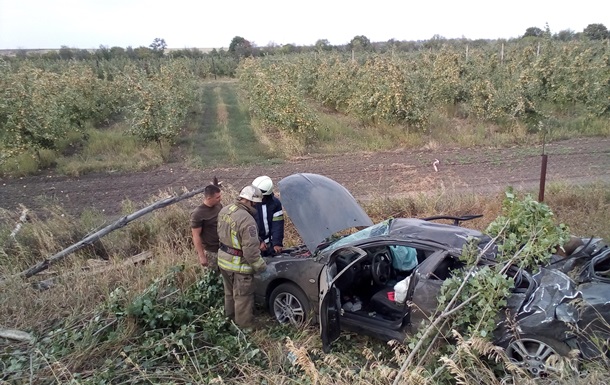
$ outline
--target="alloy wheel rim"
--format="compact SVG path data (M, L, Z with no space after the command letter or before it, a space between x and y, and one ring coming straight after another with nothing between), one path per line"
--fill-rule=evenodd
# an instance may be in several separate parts
M547 365L547 359L553 355L558 355L552 347L541 341L534 339L519 339L510 343L506 351L511 361L534 376L538 377L558 370L551 365Z
M275 318L281 323L291 323L294 325L301 325L305 319L305 312L303 306L296 296L289 293L281 293L275 298L273 306Z

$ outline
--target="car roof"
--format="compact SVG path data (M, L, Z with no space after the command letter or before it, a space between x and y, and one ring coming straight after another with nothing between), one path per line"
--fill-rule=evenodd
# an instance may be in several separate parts
M472 238L478 239L478 245L484 245L492 239L489 236L477 230L464 227L433 222L423 220L414 218L395 218L392 222L390 227L389 236L395 238L403 238L406 240L420 241L428 243L432 243L447 249L452 249L459 252Z

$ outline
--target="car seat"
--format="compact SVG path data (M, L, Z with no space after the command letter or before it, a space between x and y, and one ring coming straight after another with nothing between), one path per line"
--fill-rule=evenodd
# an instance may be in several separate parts
M403 318L405 314L407 308L405 303L400 304L389 298L389 293L394 293L393 287L385 287L374 294L371 298L370 303L372 310L377 313L395 320Z

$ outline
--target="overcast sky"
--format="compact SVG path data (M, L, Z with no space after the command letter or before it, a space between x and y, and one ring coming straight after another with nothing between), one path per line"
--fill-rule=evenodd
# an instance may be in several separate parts
M513 0L509 1L471 0L374 0L370 1L316 0L301 1L263 0L192 0L0 0L0 49L58 48L63 45L73 48L96 48L101 45L127 47L147 46L156 38L164 38L169 48L197 48L228 47L233 36L241 36L258 46L265 46L271 43L280 44L312 45L319 39L326 39L333 45L348 43L355 35L364 35L374 42L390 40L425 40L437 35L449 38L489 39L519 37L529 26L544 29L547 22L553 33L567 29L580 33L588 24L601 23L610 28L610 1L606 0Z

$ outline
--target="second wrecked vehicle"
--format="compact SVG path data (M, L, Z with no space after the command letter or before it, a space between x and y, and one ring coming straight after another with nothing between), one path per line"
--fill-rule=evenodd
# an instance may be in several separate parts
M257 302L265 305L279 322L299 325L313 320L319 322L324 349L328 350L343 328L386 340L393 339L402 340L436 310L439 291L444 281L464 265L459 258L466 243L475 238L482 249L490 241L490 237L476 230L411 218L396 218L374 224L348 191L335 181L317 174L295 174L280 180L279 187L283 204L305 245L286 250L278 256L266 258L268 268L264 274L255 276ZM588 359L600 353L589 336L575 331L594 332L597 337L610 339L610 288L607 283L610 266L610 248L600 240L590 240L577 253L578 259L567 259L552 268L544 268L533 276L522 270L509 272L515 279L515 286L508 300L508 311L515 317L517 329L497 328L494 343L504 347L510 358L534 375L549 371L547 359L552 354L567 355L570 350L577 349ZM401 281L407 283L406 305L393 300L395 284ZM578 281L574 281L565 273L570 267L570 260L579 260ZM482 263L493 264L496 251L492 246ZM336 236L341 232L355 227L364 229L346 236Z

